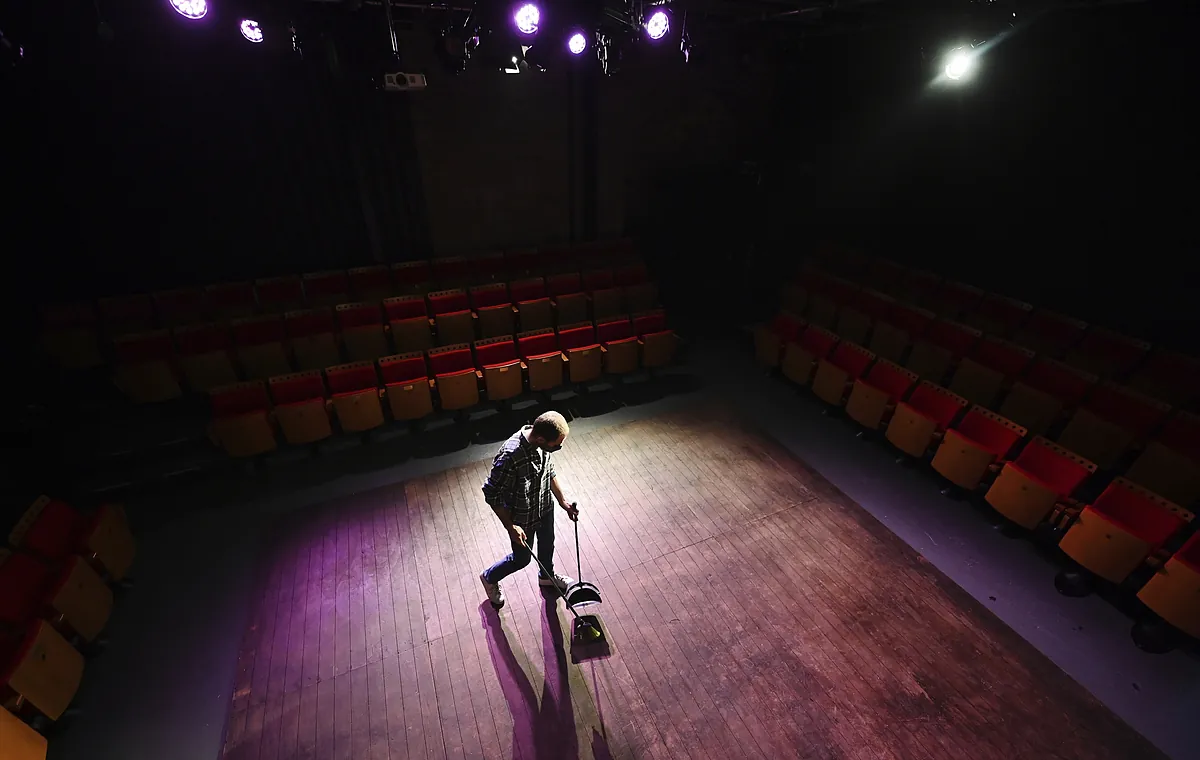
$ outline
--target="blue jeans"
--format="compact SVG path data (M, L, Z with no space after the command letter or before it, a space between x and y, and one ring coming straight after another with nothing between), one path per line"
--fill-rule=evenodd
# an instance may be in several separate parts
M536 526L530 527L522 526L526 533L526 539L528 543L535 546L539 562L544 566L547 572L554 573L553 557L554 549L554 509L541 518L541 522ZM530 564L532 556L529 548L514 541L512 542L512 552L485 571L485 576L490 583L497 583L506 577ZM539 576L544 577L540 570Z

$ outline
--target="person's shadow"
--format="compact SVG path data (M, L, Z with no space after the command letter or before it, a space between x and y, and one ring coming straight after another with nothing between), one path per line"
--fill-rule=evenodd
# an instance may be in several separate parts
M516 652L499 616L488 602L482 602L479 610L488 639L489 653L513 721L514 755L529 760L576 760L580 757L575 715L569 680L569 664L560 620L557 611L557 597L549 597L545 600L542 627L545 672L540 703L527 674L535 671L520 647ZM591 756L598 760L610 760L611 756L604 736L594 729L591 744Z

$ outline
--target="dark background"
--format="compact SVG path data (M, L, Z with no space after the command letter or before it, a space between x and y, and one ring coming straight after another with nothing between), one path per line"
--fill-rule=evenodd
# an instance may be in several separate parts
M74 295L102 294L624 234L639 236L668 295L758 294L817 240L833 239L1153 339L1192 345L1197 157L1190 114L1197 85L1195 10L1183 4L1153 2L1017 16L1018 25L990 47L975 80L954 90L930 87L942 53L968 25L960 14L908 14L900 2L875 22L837 26L742 23L697 27L697 56L687 68L666 57L630 61L620 76L589 82L564 70L513 76L476 70L451 79L429 54L438 18L428 13L399 23L405 68L429 74L429 90L410 94L380 94L362 76L388 53L379 7L325 12L299 63L276 33L262 46L249 46L215 4L207 20L189 24L159 1L132 12L103 9L116 34L110 45L98 42L95 16L53 0L28 17L25 69L5 83L8 193L7 264L20 270L10 301L26 303ZM580 171L587 150L595 150L596 176L590 186ZM591 111L583 106L587 86L596 92Z

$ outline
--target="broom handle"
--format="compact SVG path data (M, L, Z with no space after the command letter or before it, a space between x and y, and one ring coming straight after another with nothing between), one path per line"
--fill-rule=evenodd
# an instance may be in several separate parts
M578 527L578 519L574 519L574 526L577 560L577 569L579 576L579 580L582 581L582 572L580 556L579 530ZM573 502L572 507L577 509L577 502Z

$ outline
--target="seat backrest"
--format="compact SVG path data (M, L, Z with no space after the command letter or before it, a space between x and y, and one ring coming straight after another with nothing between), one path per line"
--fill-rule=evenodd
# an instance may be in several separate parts
M521 249L515 250L505 251L503 255L506 272L510 275L516 275L533 270L539 265L539 254L537 250L533 249Z
M1021 381L1027 385L1051 396L1069 408L1076 407L1098 382L1097 377L1059 361L1044 357L1035 360Z
M1030 364L1034 357L1034 352L1028 349L993 336L988 336L976 344L969 355L971 359L982 365L999 373L1009 379L1016 377Z
M517 302L534 300L546 297L546 290L544 280L540 277L535 277L514 281L509 284L510 293L513 301Z
M611 269L593 269L583 273L582 278L582 284L585 291L589 293L596 290L600 290L612 288L614 283L613 272Z
M433 278L436 282L443 282L458 281L468 276L468 261L465 257L457 256L450 257L437 257L431 260L430 265Z
M935 318L934 314L927 310L896 303L887 313L884 320L907 333L911 340L923 334Z
M967 401L945 389L928 381L922 381L914 391L907 403L915 409L935 420L939 428L943 429L948 427L961 410L967 406Z
M474 282L492 281L497 279L501 279L504 272L505 265L503 253L486 253L469 257L465 263L466 272L470 280Z
M945 281L936 293L935 298L940 304L945 305L956 311L968 310L979 304L983 299L984 291L978 287L955 281Z
M943 281L943 276L924 270L908 270L901 289L906 293L919 299L930 296L937 291Z
M967 437L983 445L989 451L998 457L1006 455L1017 442L1023 438L1027 430L983 407L975 405L954 428Z
M424 297L417 295L384 298L383 305L388 321L397 321L428 316L428 311Z
M1133 368L1145 355L1149 350L1150 346L1148 342L1101 328L1093 327L1088 330L1079 346L1079 351L1085 355L1101 359L1109 363L1119 372L1124 372Z
M918 380L918 375L890 361L880 358L871 368L867 375L867 379L874 385L888 393L891 400L896 401L904 397Z
M553 297L562 295L582 292L582 280L578 272L553 275L546 278L546 288L549 295Z
M1037 436L1022 450L1015 461L1016 465L1041 479L1051 486L1057 494L1068 496L1091 474L1096 471L1096 465L1041 436Z
M518 351L521 357L525 358L557 352L559 348L556 335L553 329L547 328L523 333L518 337Z
M511 302L508 292L508 286L504 283L495 283L487 285L470 288L470 303L477 309L508 304Z
M289 305L299 304L303 302L303 285L299 276L293 275L259 279L255 281L255 288L259 303L265 306L278 304Z
M308 299L321 298L327 298L336 296L345 298L349 292L349 282L346 272L338 270L331 271L305 273L302 278L305 293Z
M153 294L156 309L164 324L179 324L202 319L207 312L207 304L206 293L203 288L185 288L169 290L158 291Z
M804 320L798 316L786 311L779 311L773 319L771 325L771 330L784 342L794 342L799 336L805 325Z
M1095 510L1119 523L1150 544L1151 554L1155 551L1191 519L1191 514L1164 498L1123 478L1116 478L1090 506Z
M477 366L481 367L509 362L517 359L516 345L511 336L502 336L478 341L474 343Z
M382 325L382 317L380 306L375 303L360 303L339 304L336 308L336 314L339 325L342 330L361 327Z
M1088 323L1054 312L1036 309L1029 317L1022 331L1039 335L1056 346L1065 347L1072 345L1084 334L1088 327Z
M385 293L391 290L393 286L391 270L385 264L352 268L347 271L349 284L352 292L356 297L361 297L365 294L372 293Z
M466 291L459 289L451 289L449 290L435 291L428 294L428 298L432 314L439 315L467 310L469 309L469 305Z
M113 342L114 350L118 362L125 363L137 363L141 362L169 360L174 355L174 345L169 330L156 330L150 332L127 335L115 338Z
M438 375L456 372L475 368L469 345L465 344L455 344L450 346L432 349L428 352L431 374Z
M807 353L818 359L827 357L839 340L838 336L830 331L815 325L810 325L804 331L797 342Z
M1149 355L1137 374L1152 378L1161 382L1178 387L1195 388L1200 386L1200 360L1182 353L1156 350Z
M596 337L598 342L605 343L624 339L632 337L632 326L630 320L626 318L619 318L596 324Z
M846 371L851 379L856 379L864 375L875 356L861 346L855 344L848 341L842 341L834 348L831 360L834 364Z
M307 337L329 333L333 333L335 329L334 323L333 310L329 308L304 309L285 313L285 325L289 337L293 339Z
M274 377L269 380L269 390L276 404L289 404L325 397L325 384L320 372L315 370L311 370Z
M1028 318L1032 311L1032 306L1027 303L994 293L986 296L977 309L980 313L1003 324L1007 331L1016 328Z
M247 308L252 308L255 303L255 293L253 283L246 281L208 285L205 289L208 303L216 310Z
M326 374L331 392L335 394L351 393L378 387L378 379L374 362L368 361L359 361L331 367L326 370Z
M559 329L558 334L560 348L565 351L597 344L595 327L590 323L582 323L577 325L567 326Z
M210 402L214 417L234 416L259 411L268 411L271 406L265 383L258 381L248 381L230 385L215 389L210 392Z
M869 288L859 292L852 303L852 307L874 320L883 318L888 314L895 304L894 299Z
M1102 419L1117 425L1141 438L1147 437L1159 423L1163 421L1169 411L1170 406L1123 386L1108 382L1104 382L1097 386L1084 406Z
M230 333L222 323L207 324L176 328L174 332L175 340L181 356L196 356L229 349L231 345Z
M428 371L424 354L418 351L389 356L379 359L378 364L384 384L410 383L416 380L428 379Z
M284 321L281 315L268 315L236 319L232 321L232 331L235 345L241 347L257 346L269 343L282 342L285 336Z
M614 270L614 284L618 287L626 287L644 282L647 278L647 272L645 264L640 262L636 262L619 267Z
M428 282L431 278L430 265L428 261L413 261L399 263L392 265L392 277L396 284L401 287L417 285Z
M1159 442L1179 453L1187 455L1200 462L1200 416L1192 413L1177 410L1165 423L1155 436Z
M950 351L953 356L960 357L968 355L972 348L982 335L981 331L953 321L939 319L930 324L922 337L923 340Z
M11 625L22 625L35 618L42 612L40 608L45 596L50 571L44 562L29 554L0 548L0 623Z
M1174 557L1178 560L1186 564L1192 569L1200 573L1200 532L1196 532L1175 552Z
M857 299L861 286L855 283L837 276L829 275L823 277L816 288L839 306L854 303Z
M633 315L632 319L633 325L633 333L639 337L644 335L667 330L665 310L661 309L657 309Z

